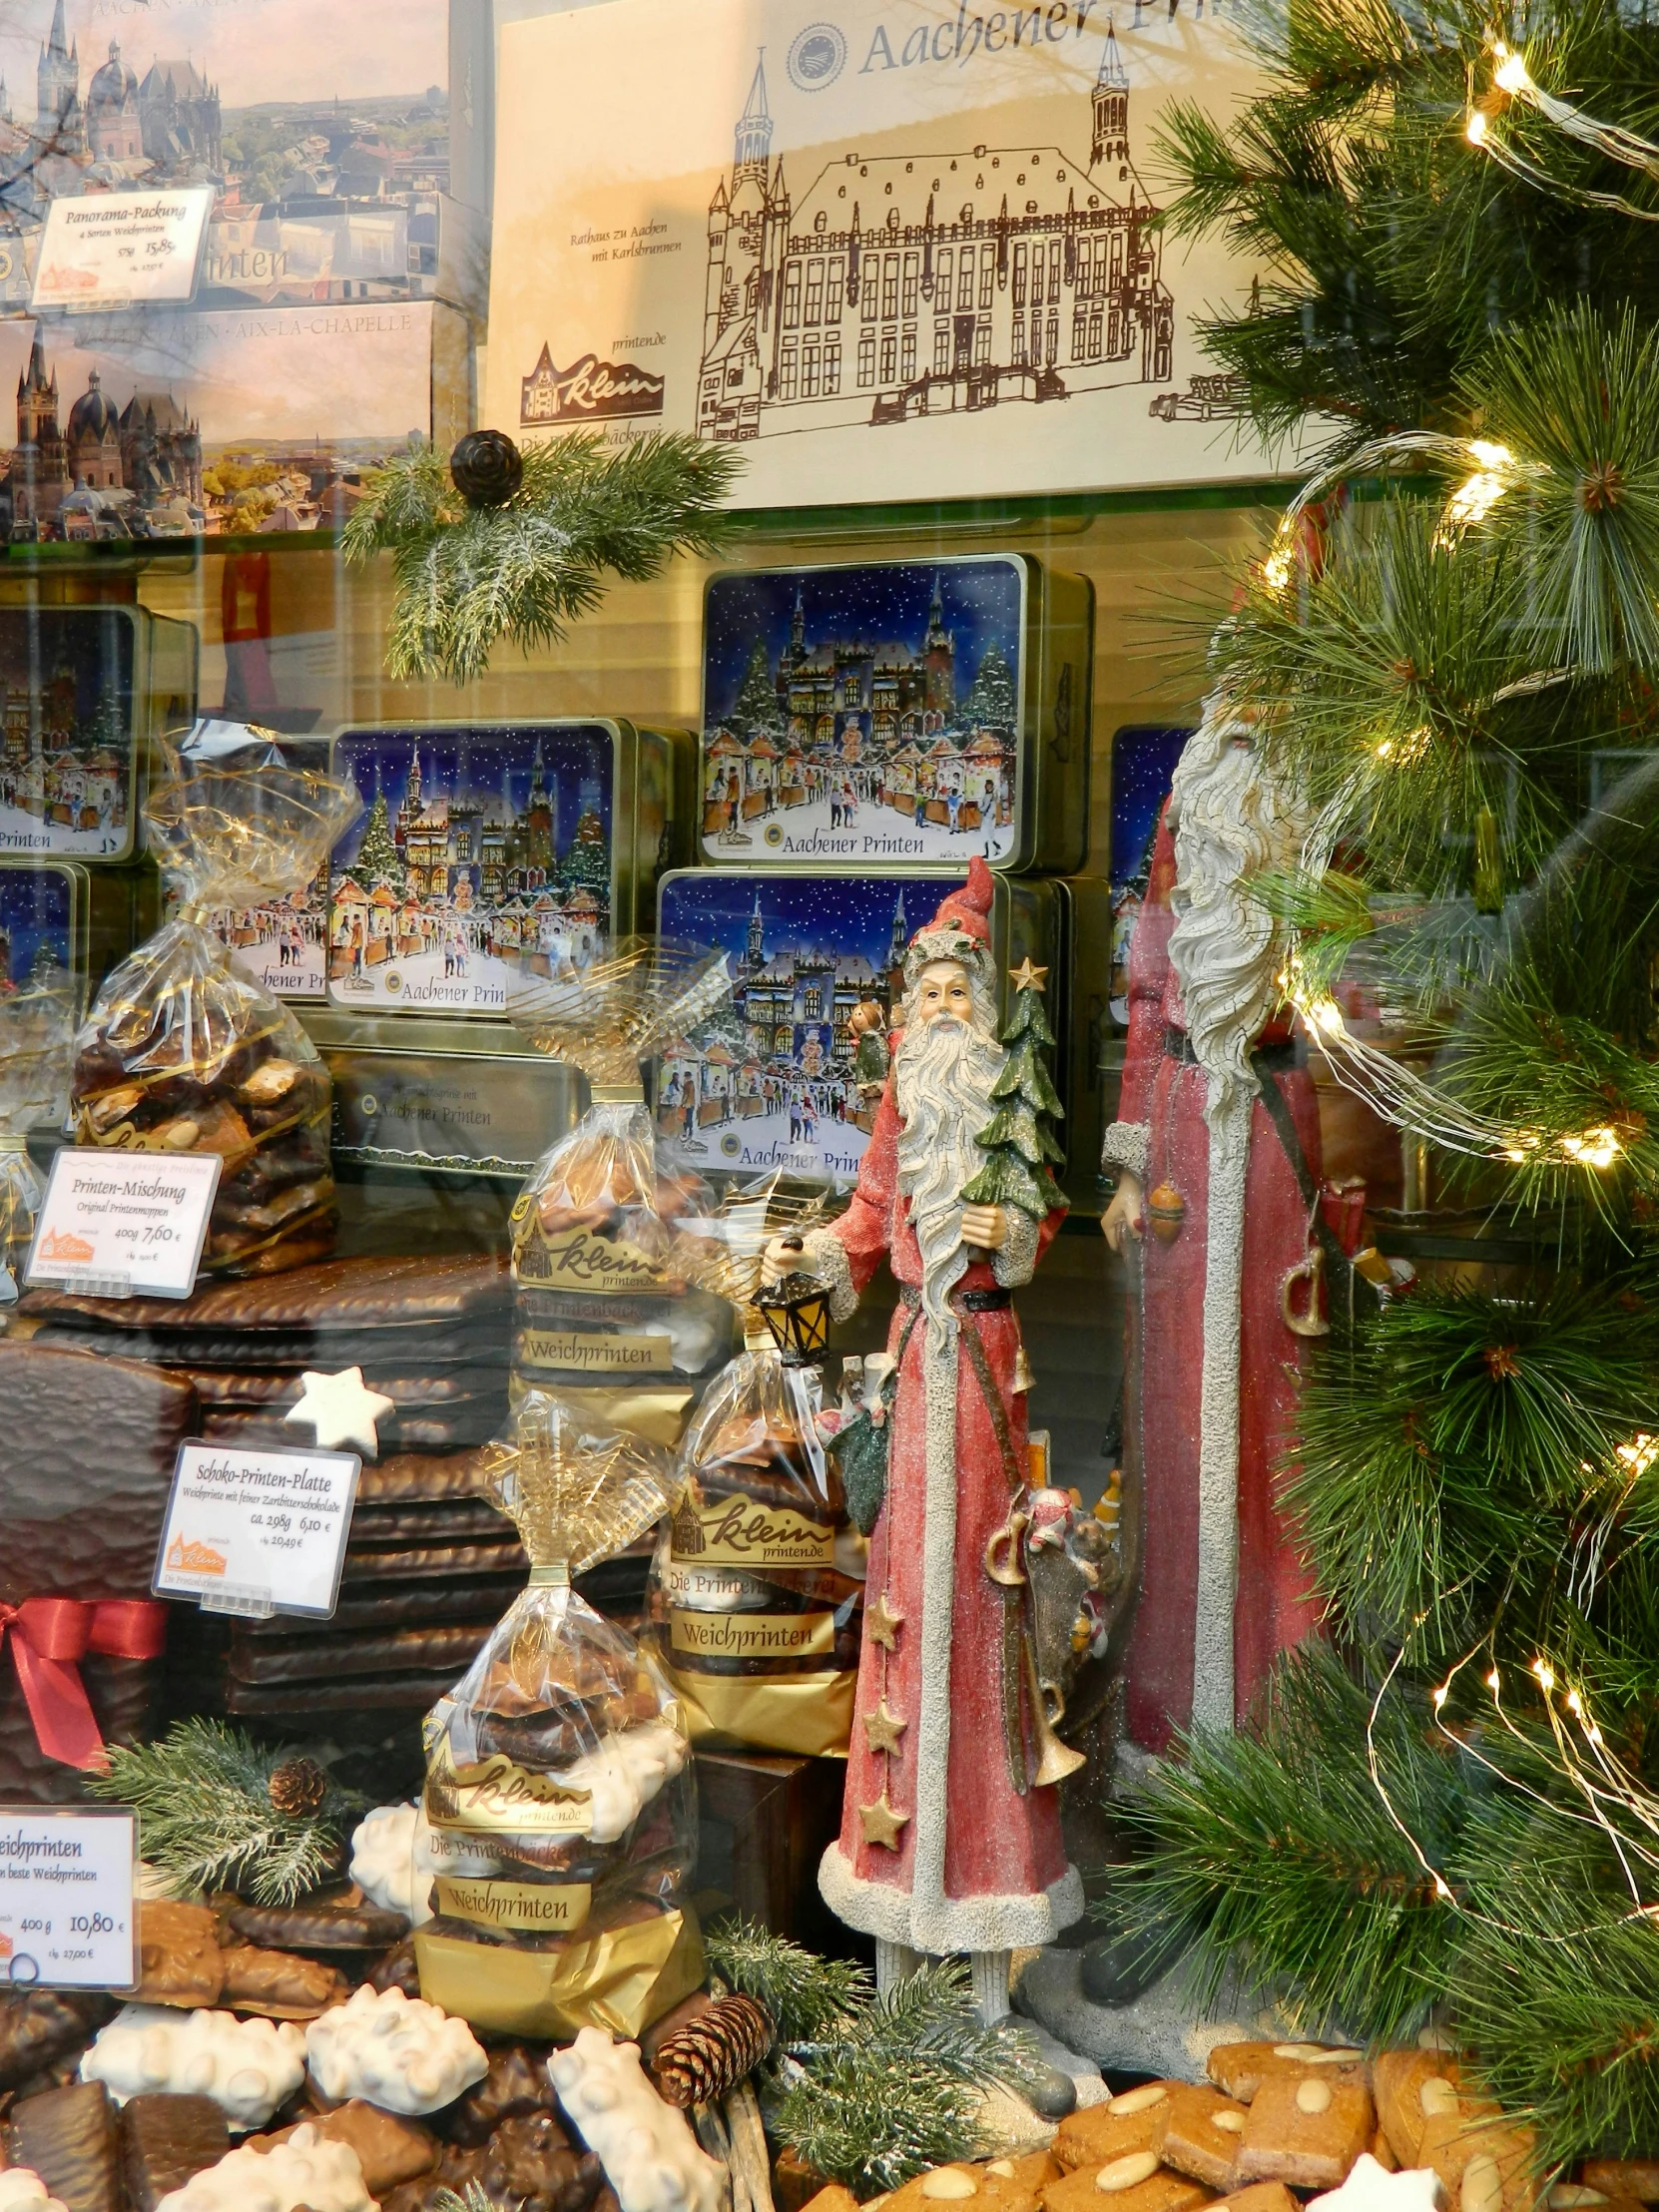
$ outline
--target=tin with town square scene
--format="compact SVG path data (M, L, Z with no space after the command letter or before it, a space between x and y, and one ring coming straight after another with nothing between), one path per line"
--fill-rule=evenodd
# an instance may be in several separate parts
M843 1186L856 1178L886 1070L886 1043L902 994L903 949L957 882L966 879L916 871L822 868L814 876L756 868L747 871L682 869L664 876L659 897L660 932L720 946L727 954L733 985L732 1005L669 1046L659 1064L655 1094L659 1153L701 1173L781 1171L793 1179ZM992 946L1000 976L1027 957L1048 972L1050 1018L1063 1036L1064 913L1053 881L999 876L991 916Z
M723 573L710 579L705 602L701 807L703 856L723 866L894 866L960 871L975 854L1004 872L1070 871L1082 866L1087 836L1092 591L1086 580L1048 571L1029 555L1001 554L939 560Z
M610 719L431 724L349 730L334 740L334 773L355 782L363 811L330 859L326 994L331 1005L379 1017L433 1016L504 1020L514 971L545 974L600 959L614 939L651 924L658 873L681 855L693 755L689 738Z
M93 865L126 862L140 849L140 807L155 740L190 723L196 708L198 641L195 627L127 604L0 607L0 857L22 859L66 858Z

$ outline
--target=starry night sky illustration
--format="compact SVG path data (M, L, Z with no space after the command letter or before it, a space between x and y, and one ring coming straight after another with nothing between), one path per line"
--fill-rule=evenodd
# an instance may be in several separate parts
M710 582L705 603L705 728L712 728L730 712L742 683L757 634L764 638L772 666L788 643L797 586L804 585L805 638L809 649L832 642L897 643L918 652L925 638L935 575L940 581L944 627L954 636L957 698L966 697L988 645L997 644L1010 663L1019 690L1022 576L1016 563L1000 560L955 563L933 562L719 576Z
M749 924L758 884L764 921L763 948L769 960L788 949L825 949L840 956L862 956L878 972L890 944L895 898L903 889L906 939L935 912L937 904L965 878L878 873L819 876L690 871L666 879L660 894L660 933L714 945L740 959L747 949Z
M334 756L336 777L352 777L363 800L364 814L335 849L332 865L347 868L356 856L375 795L377 775L393 825L404 794L411 755L418 744L425 800L470 798L486 808L499 808L505 790L515 817L521 817L527 805L536 747L541 744L547 789L556 796L557 852L561 855L573 837L582 804L584 783L609 837L611 827L613 758L611 737L602 727L577 725L563 730L501 728L347 733L337 741Z
M1147 858L1158 815L1169 792L1174 769L1191 731L1187 728L1142 726L1120 729L1113 737L1111 767L1112 817L1109 878L1116 887L1130 881L1139 873Z
M40 946L45 943L53 960L67 968L70 960L71 898L69 878L53 869L28 870L0 874L0 931L9 941L9 980L20 984L27 976Z

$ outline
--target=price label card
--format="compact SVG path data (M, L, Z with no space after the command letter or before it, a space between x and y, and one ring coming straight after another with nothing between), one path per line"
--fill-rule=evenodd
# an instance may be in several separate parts
M32 295L31 307L101 309L133 303L187 302L194 296L214 194L211 187L56 198L48 206Z
M152 1586L158 1596L199 1598L203 1609L263 1616L281 1611L328 1618L333 1612L361 1463L358 1454L334 1451L227 1446L202 1439L182 1444Z
M55 1155L26 1271L27 1284L113 1298L143 1295L185 1299L192 1294L222 1165L220 1156L210 1153L163 1154L66 1147Z
M136 1886L137 1816L130 1808L53 1808L0 1806L0 1987L58 1986L129 1990L138 1984Z

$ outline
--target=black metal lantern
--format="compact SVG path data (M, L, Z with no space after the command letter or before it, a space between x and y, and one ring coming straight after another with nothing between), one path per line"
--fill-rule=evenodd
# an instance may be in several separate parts
M758 1292L754 1302L788 1368L817 1364L827 1350L830 1288L816 1276L797 1270ZM803 1249L798 1239L790 1239L790 1249Z

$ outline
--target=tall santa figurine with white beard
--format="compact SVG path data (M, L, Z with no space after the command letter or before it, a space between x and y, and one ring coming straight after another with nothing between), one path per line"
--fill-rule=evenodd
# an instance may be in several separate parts
M885 1257L901 1291L888 1344L897 1366L885 1502L870 1542L862 1650L840 1837L820 1865L822 1895L842 1922L875 1937L878 1981L888 1987L924 1954L970 1953L976 2003L987 2023L1008 2011L1009 1950L1047 1941L1083 1911L1081 1880L1064 1856L1057 1788L1035 1782L1039 1749L1030 1678L1006 1589L987 1570L987 1552L1029 1476L1021 1338L1011 1300L1060 1226L1060 1210L1040 1221L1014 1207L964 1205L961 1194L985 1162L977 1140L996 1112L989 1095L1008 1057L996 1040L995 973L988 944L993 877L976 857L964 888L948 895L906 951L904 1021L848 1212L796 1247L779 1239L766 1254L770 1278L799 1267L830 1284L832 1318L845 1320Z
M1280 991L1286 944L1252 879L1297 865L1307 825L1301 809L1260 759L1248 722L1212 699L1176 768L1129 953L1129 1025L1119 1118L1105 1135L1103 1167L1118 1178L1102 1227L1115 1251L1139 1258L1139 1402L1130 1405L1144 1490L1142 1581L1127 1669L1129 1735L1155 1752L1193 1721L1230 1729L1244 1714L1280 1651L1307 1635L1319 1617L1294 1527L1276 1505L1275 1480L1296 1405L1296 1375L1307 1337L1321 1329L1318 1282L1327 1235L1314 1216L1321 1176L1320 1122L1314 1086Z

